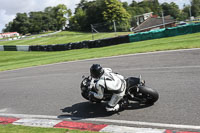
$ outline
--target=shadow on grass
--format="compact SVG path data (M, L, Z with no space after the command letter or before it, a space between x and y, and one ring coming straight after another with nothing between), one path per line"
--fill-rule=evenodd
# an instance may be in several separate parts
M153 105L148 105L136 103L130 103L130 105L124 110L122 110L118 112L107 112L105 108L106 104L107 103L99 103L95 104L88 102L81 102L83 103L78 103L73 105L69 107L66 107L60 110L64 113L63 114L58 116L58 118L62 119L69 118L73 120L78 120L90 118L107 117L116 114L120 115L120 112L128 110L134 110L146 108L151 106Z

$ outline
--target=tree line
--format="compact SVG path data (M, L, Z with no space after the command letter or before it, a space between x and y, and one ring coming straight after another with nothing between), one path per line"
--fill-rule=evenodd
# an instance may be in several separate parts
M17 13L16 18L12 21L7 24L4 32L12 31L16 31L22 34L33 33L38 33L42 31L55 30L60 30L64 28L68 30L77 31L91 31L91 24L111 23L115 22L118 27L118 31L126 31L132 26L136 25L136 20L135 16L150 12L152 12L157 15L161 16L162 12L163 12L165 16L170 15L176 20L180 21L188 19L191 15L195 17L200 16L200 0L192 0L190 5L184 5L183 9L180 9L177 4L173 2L169 3L164 3L160 4L158 0L145 0L141 2L137 2L134 0L129 4L126 2L122 2L119 0L95 0L91 1L85 0L81 0L76 6L73 16L71 10L67 8L65 4L61 4L55 7L48 7L43 11L38 12L22 13ZM114 28L110 25L104 26L104 28L108 31ZM67 20L68 24L65 24Z
M70 9L67 9L66 5L62 4L60 4L54 7L48 7L44 9L44 11L33 12L25 13L17 13L15 18L5 26L5 29L3 29L3 32L12 32L16 31L22 34L33 33L39 33L45 31L54 31L63 29L66 25L67 18L71 16L71 14L72 14Z

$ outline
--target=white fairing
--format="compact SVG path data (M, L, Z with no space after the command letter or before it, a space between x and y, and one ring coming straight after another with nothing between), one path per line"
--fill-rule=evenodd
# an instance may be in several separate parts
M103 98L104 90L105 89L116 92L121 93L119 92L124 92L124 91L126 87L126 83L123 76L120 75L112 72L112 69L108 68L102 68L104 69L104 73L97 82L95 88L97 89L97 93L94 93L94 96L99 99L102 99ZM124 95L124 94L125 93L121 94Z
M104 73L97 84L102 85L106 87L107 87L108 90L115 91L124 89L124 85L123 87L124 81L124 77L118 74L113 73L111 69L109 68L104 68Z

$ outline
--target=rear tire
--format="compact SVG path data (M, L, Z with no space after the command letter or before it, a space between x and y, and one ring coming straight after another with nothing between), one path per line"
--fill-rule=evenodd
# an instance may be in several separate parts
M145 103L149 104L153 104L158 100L159 96L158 92L155 90L151 88L144 86L139 86L139 91L145 96L146 102Z

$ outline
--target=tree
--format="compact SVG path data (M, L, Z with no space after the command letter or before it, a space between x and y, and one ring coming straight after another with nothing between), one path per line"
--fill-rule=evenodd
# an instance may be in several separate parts
M137 7L138 3L134 0L132 0L132 3L128 6L133 7Z
M185 7L181 10L180 15L178 19L180 21L182 21L188 19L190 16L190 6L183 6Z
M79 8L77 8L76 11L76 15L72 16L69 21L69 26L71 30L80 31L84 31L86 28L87 27L85 22L88 20L86 20L87 16L86 18L86 13L83 9Z
M69 28L70 30L81 31L90 31L90 24L92 24L88 21L94 21L94 19L92 18L94 16L94 18L98 18L97 17L96 13L95 15L92 13L95 13L96 11L96 6L93 6L95 2L95 1L88 2L87 0L81 0L79 4L78 3L76 9L75 7L75 12L73 16L70 17L69 22ZM92 17L91 17L88 16L91 14L93 14L92 16Z
M192 16L196 17L199 16L200 16L200 0L192 0L191 3L191 8Z
M130 15L123 7L122 3L117 0L104 0L104 1L103 5L104 4L103 8L104 6L104 11L102 12L103 16L103 18L106 22L110 22L115 21L119 26L120 24L120 30L128 30L126 29L130 28L129 19L130 19Z
M92 1L88 3L86 11L87 19L87 23L88 21L87 25L90 31L90 29L91 24L101 23L106 22L103 18L103 12L105 7L104 6L104 1L102 0L95 0L97 1Z
M157 15L160 15L161 11L161 7L158 1L159 0L152 0L154 1L150 0L152 1L143 1L138 3L138 6L141 8L147 8L142 10L143 9L139 9L140 11L139 10L140 13L144 12L145 13L152 12Z
M161 7L158 1L159 0L147 1L142 1L137 3L135 0L133 0L131 4L130 3L129 7L127 11L131 14L132 18L134 14L134 16L137 15L141 15L145 13L152 12L157 15L161 15Z
M103 23L104 24L112 24L108 26L107 25L102 28L107 29L107 31L113 29L113 20L115 20L116 24L121 25L121 29L125 27L129 27L129 20L130 16L128 12L123 8L123 4L117 0L97 0L93 1L81 0L81 1L77 6L75 10L75 15L70 18L70 25L69 23L70 29L74 29L84 31L90 31L91 29L91 24ZM128 5L126 4L125 4L126 6Z
M10 21L8 25L6 25L6 29L3 31L16 31L22 34L25 34L29 32L28 29L30 25L28 17L26 13L18 13L17 12L16 17L11 23Z
M67 9L66 5L62 4L59 4L59 5L53 8L53 11L54 15L53 15L56 21L56 29L59 30L64 29L62 28L66 26L66 22L71 15L72 14L70 9Z
M138 7L137 10L137 15L141 15L145 13L146 13L143 7Z
M144 10L145 14L146 13L152 12L151 8L149 7L145 7Z
M122 2L123 6L124 9L128 10L129 4L128 6L128 2Z
M54 7L47 7L46 9L45 7L44 13L47 15L44 15L48 18L44 20L46 21L48 25L48 30L53 30L53 31L57 29L56 25L56 21Z
M9 32L13 31L12 27L13 23L13 21L9 22L7 25L6 23L4 30L3 28L3 32Z
M76 9L75 7L75 14L78 12L76 11L80 9L85 10L87 7L88 9L88 1L86 0L81 0L79 4L78 2Z
M30 32L33 33L38 33L45 30L44 26L43 17L44 16L43 12L39 11L41 12L30 12L29 15L31 17L29 17L31 25L30 28Z
M165 2L166 3L164 3L161 5L165 16L167 15L171 15L173 18L177 19L180 15L180 11L178 5L177 5L173 2L172 2L169 4Z
M66 7L65 5L61 4L55 7L48 7L43 11L36 12L32 12L28 13L30 15L28 15L25 13L17 13L16 18L12 21L7 24L6 25L6 29L5 27L4 31L16 31L23 34L30 33L38 33L43 31L54 30L59 30L63 29L66 25L66 22L71 15L71 10Z

